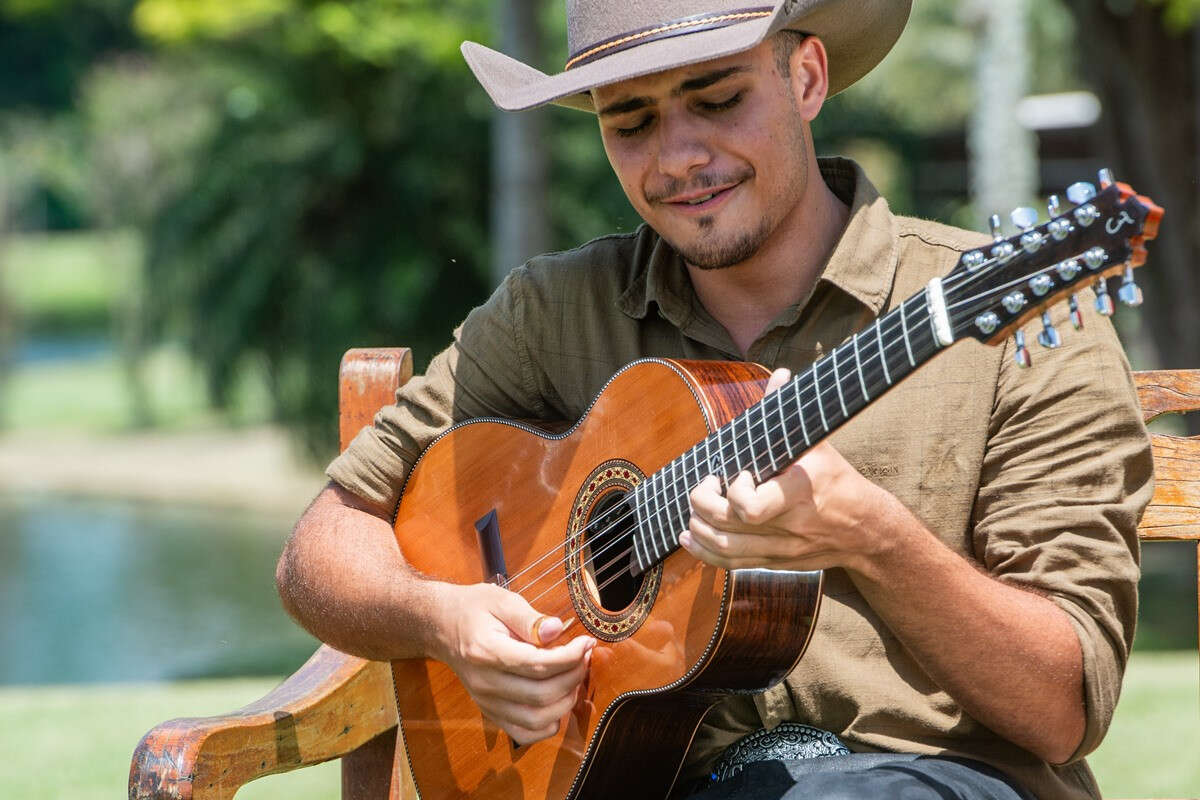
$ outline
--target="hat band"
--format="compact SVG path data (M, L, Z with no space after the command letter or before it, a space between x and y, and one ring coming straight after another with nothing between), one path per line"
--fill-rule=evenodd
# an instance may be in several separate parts
M565 66L568 70L607 55L652 41L736 24L749 19L765 17L773 14L774 8L770 6L760 6L712 14L703 14L692 16L618 35L586 47L570 56Z

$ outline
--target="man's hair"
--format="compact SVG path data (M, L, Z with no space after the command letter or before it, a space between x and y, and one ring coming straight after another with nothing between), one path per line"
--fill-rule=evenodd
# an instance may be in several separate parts
M773 48L776 61L777 70L781 76L786 79L790 76L790 58L794 50L807 38L809 34L789 29L781 29L774 36Z

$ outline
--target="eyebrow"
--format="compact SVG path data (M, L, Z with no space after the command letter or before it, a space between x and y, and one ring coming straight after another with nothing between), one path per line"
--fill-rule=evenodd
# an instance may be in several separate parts
M706 73L684 81L671 91L671 96L676 97L686 92L700 90L715 84L734 74L750 71L749 66L733 66ZM600 117L622 114L656 104L654 100L647 96L637 96L618 101L601 109L597 112Z

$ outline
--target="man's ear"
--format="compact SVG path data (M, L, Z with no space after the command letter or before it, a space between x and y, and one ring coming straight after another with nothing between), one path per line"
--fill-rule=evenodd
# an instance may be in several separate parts
M827 96L829 87L827 54L821 39L810 34L793 48L789 61L789 73L788 78L796 106L805 120L811 122L819 113Z

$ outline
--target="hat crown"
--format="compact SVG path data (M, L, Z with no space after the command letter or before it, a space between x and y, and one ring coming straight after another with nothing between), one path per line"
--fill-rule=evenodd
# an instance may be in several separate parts
M698 15L718 14L772 4L770 0L681 0L567 0L566 5L568 44L568 52L574 54L585 48L626 34Z

